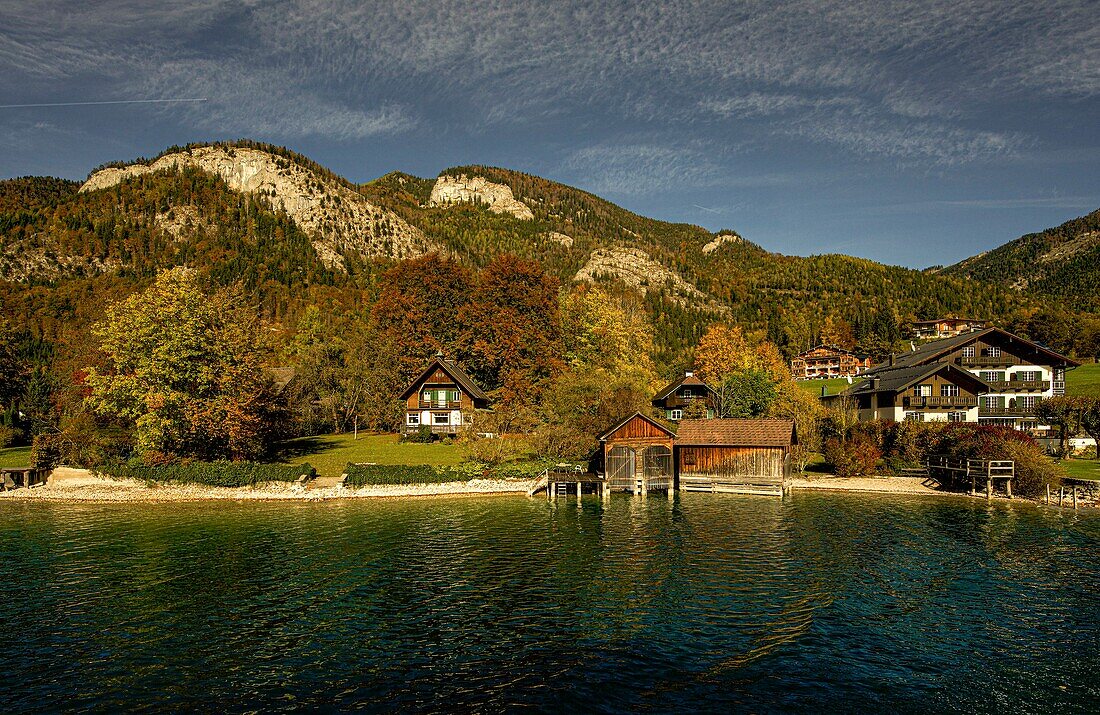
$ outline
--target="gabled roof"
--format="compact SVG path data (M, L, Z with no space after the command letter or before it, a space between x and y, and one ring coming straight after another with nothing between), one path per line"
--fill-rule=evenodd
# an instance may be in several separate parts
M957 367L950 363L936 363L925 365L896 367L877 370L872 374L864 373L863 380L841 394L852 396L882 392L899 392L925 379L942 372L948 375L954 383L967 383L981 391L991 391L990 385L969 371ZM874 386L877 378L878 386Z
M691 375L686 375L671 383L657 393L652 399L654 401L664 400L682 386L702 386L709 392L713 394L714 390L702 380L693 374Z
M1027 350L1032 350L1050 359L1052 364L1078 367L1079 363L1038 344L999 328L992 327L978 331L932 341L919 345L913 350L894 355L894 367L903 367L927 364L939 360L949 353L977 340L993 337L1020 344ZM888 362L872 367L870 373L876 373L883 369L890 369Z
M399 399L406 399L437 369L442 369L466 393L476 400L488 400L488 396L456 362L436 357L418 377L399 395Z
M729 446L752 447L787 447L797 441L794 421L778 419L687 419L681 421L676 440L677 446Z
M852 355L862 359L869 357L868 354L845 349L839 347L834 345L823 344L819 344L807 350L800 353L795 357L803 357L819 349L823 349L837 353Z
M597 439L600 441L606 440L609 436L635 418L639 418L647 422L671 437L676 437L676 433L668 426L659 421L640 412L635 412L620 420L613 426L599 435Z
M984 324L990 321L979 319L962 318L954 317L945 317L936 319L924 320L917 320L909 321L909 325L915 326L920 325L932 325L940 323L963 323Z

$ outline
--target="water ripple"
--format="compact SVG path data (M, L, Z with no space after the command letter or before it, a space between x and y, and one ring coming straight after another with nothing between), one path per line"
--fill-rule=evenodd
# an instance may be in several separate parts
M459 711L857 711L886 707L901 712L1089 712L1100 697L1094 673L1100 664L1100 518L1016 504L872 495L808 494L785 500L707 495L583 502L496 498L306 504L0 505L0 712L223 710L227 712L344 710Z

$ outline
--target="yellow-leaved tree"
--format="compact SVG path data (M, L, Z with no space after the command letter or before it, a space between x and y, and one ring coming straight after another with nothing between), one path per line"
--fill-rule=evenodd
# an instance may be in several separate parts
M130 427L135 452L149 464L178 458L243 459L258 457L267 447L272 425L273 403L271 381L264 371L267 349L258 317L239 293L226 290L204 292L195 271L179 268L161 273L152 286L109 308L106 317L92 331L99 340L105 368L87 370L88 406L95 412Z

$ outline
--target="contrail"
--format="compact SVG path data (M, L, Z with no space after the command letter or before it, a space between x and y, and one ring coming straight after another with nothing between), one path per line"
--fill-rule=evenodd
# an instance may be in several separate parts
M77 106L113 105L120 104L145 103L171 103L204 102L209 100L206 98L177 98L173 99L145 99L102 101L68 102L44 103L12 104L0 105L0 109L19 108L60 107Z
M722 213L722 209L717 209L705 207L697 204L692 204L692 206L696 208L707 212L714 213Z

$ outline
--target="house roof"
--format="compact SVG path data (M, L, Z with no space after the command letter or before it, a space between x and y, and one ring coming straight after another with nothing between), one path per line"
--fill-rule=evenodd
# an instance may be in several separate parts
M873 374L886 369L928 364L939 360L949 353L977 340L994 337L1023 346L1025 349L1035 351L1041 356L1049 358L1054 365L1063 365L1076 368L1080 363L1031 341L999 328L992 327L978 331L932 341L916 346L914 350L894 355L893 367L886 363L875 366L866 374Z
M758 447L786 447L797 441L794 422L790 420L776 419L687 419L680 422L676 440L678 446L735 446Z
M797 357L804 357L817 350L823 349L840 354L848 354L863 359L870 356L866 353L858 352L851 350L844 349L834 345L823 344L819 344L811 348L798 354Z
M910 321L909 325L915 326L920 325L934 325L940 323L964 323L983 324L989 322L985 320L953 317L945 317L928 320L918 320Z
M714 390L702 380L693 374L691 375L686 375L671 383L658 392L652 399L655 401L663 400L669 396L676 390L683 386L701 386L713 394Z
M640 412L635 412L618 421L610 428L599 435L597 439L600 441L606 440L609 436L635 418L640 418L672 437L676 437L676 432L666 424Z
M488 396L456 362L439 357L436 357L418 377L399 395L399 399L407 399L437 368L442 370L453 379L462 390L476 400L488 400Z
M267 373L272 380L274 390L276 395L281 394L296 376L296 369L292 367L274 367L267 369Z
M883 369L863 374L864 379L841 394L852 396L882 392L899 392L925 379L941 372L949 374L954 382L968 383L982 391L990 391L992 387L972 373L948 363L932 363L925 365L904 366ZM879 380L876 388L874 380Z

